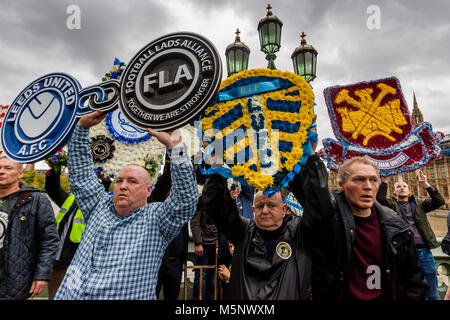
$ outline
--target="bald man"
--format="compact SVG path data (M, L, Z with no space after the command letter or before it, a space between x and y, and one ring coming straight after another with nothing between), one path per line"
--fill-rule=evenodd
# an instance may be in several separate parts
M238 209L227 188L226 179L216 174L207 179L202 195L202 201L201 205L206 212L215 222L218 228L235 247L232 262L232 268L230 282L230 299L245 300L306 300L311 298L310 285L311 270L309 258L304 253L300 239L299 230L300 219L286 214L287 205L283 203L282 194L276 193L271 198L261 192L255 194L252 209L255 218L251 220L240 215Z
M121 170L116 179L112 197L106 192L93 171L93 163L90 148L89 128L103 120L106 115L99 111L81 117L69 143L69 180L72 192L77 200L86 223L80 245L68 269L65 277L54 299L82 300L99 299L141 300L156 299L155 290L159 268L167 245L179 232L181 228L193 215L197 204L198 194L194 171L178 130L170 132L156 132L149 129L150 133L165 145L170 158L172 186L169 197L163 202L154 202L147 204L152 188L148 171L135 164L127 165Z

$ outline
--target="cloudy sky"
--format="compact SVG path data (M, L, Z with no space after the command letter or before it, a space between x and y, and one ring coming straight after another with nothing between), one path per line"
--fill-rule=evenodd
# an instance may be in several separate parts
M221 55L226 78L225 47L234 41L236 27L241 30L241 40L251 48L249 68L267 67L264 55L260 50L257 29L258 21L266 15L266 7L269 1L157 0L68 0L12 1L0 0L0 104L10 104L21 90L36 78L51 72L65 72L76 78L83 87L99 83L104 73L109 71L115 56L127 63L138 50L156 38L171 32L190 31L204 35L214 43ZM334 138L323 97L323 89L327 87L395 76L399 78L409 109L413 108L413 90L426 120L432 124L434 130L450 133L449 109L450 103L450 23L448 16L450 1L444 0L423 1L419 0L339 0L277 0L271 2L273 13L283 21L282 45L275 62L279 70L293 71L290 56L294 49L300 45L300 35L303 30L307 35L306 41L318 50L317 78L311 83L315 92L320 136ZM74 21L70 7L75 4L80 10L80 29L69 29L66 23Z

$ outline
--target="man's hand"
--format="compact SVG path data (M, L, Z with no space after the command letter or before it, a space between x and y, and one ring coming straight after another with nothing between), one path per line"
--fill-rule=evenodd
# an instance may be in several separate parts
M178 129L171 131L158 131L151 129L150 129L145 130L151 134L151 135L156 137L167 149L172 149L182 143L182 138L180 130Z
M427 181L427 176L425 175L424 174L422 170L418 169L417 171L416 169L416 177L420 185L421 185L425 188L431 187L430 186L430 185Z
M196 245L195 248L195 254L199 257L203 257L203 247L200 243L199 245Z
M79 119L78 123L81 127L88 128L89 128L100 123L107 115L108 114L100 110L98 110L88 114L87 114L83 116Z
M46 287L48 283L48 281L36 280L37 281L33 281L32 284L31 288L29 292L31 294L31 298L33 298L43 292Z
M228 281L230 278L230 272L228 268L225 265L221 264L223 265L219 265L218 270L218 274L219 278L223 281Z

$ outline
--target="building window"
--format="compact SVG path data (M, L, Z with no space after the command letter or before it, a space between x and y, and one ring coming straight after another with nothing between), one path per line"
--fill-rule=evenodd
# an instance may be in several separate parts
M434 167L430 167L429 170L430 174L430 178L433 179L435 179L435 176Z
M449 196L448 187L447 185L443 185L443 189L444 197L448 198Z
M446 178L446 174L444 165L442 165L444 164L440 165L441 178L445 179Z

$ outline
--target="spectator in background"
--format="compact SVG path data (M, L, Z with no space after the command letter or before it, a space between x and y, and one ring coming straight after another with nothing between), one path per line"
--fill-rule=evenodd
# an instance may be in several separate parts
M237 181L233 181L233 182L230 188L230 194L232 198L236 201L236 205L238 209L240 215L251 220L255 217L254 216L252 209L254 193L254 188L246 185L241 185L242 190L239 190L239 185Z
M195 214L190 221L190 226L192 233L195 246L195 265L216 265L216 249L218 238L218 234L217 229L213 221L198 204ZM214 296L214 269L204 269L202 273L202 279L200 279L200 274L199 269L195 269L195 273L193 289L193 300L199 300L200 296L199 292L200 286L200 281L202 281L202 300L213 300ZM201 196L199 199L199 203L201 203Z
M19 163L12 161L4 156L0 156L0 299L9 299L20 300L34 297L43 292L50 278L58 244L58 237L53 209L48 199L38 190L19 181L23 176L23 166Z
M233 297L231 296L229 291L231 274L231 259L228 264L220 264L218 267L218 276L221 281L222 293L222 300L232 300ZM234 253L234 246L230 241L229 243L229 247L228 251L230 256L232 257Z
M418 181L421 186L426 189L431 198L424 200L415 198L411 193L408 184L404 182L396 182L394 185L394 197L387 198L387 186L386 179L383 180L378 191L377 198L378 202L396 211L410 227L413 233L415 242L429 288L427 292L427 299L432 300L440 300L438 289L437 271L435 261L433 256L430 250L439 246L436 238L427 218L427 213L437 209L445 203L444 199L437 189L433 187L428 183L426 175L423 174L422 170L417 170L416 175Z

